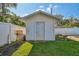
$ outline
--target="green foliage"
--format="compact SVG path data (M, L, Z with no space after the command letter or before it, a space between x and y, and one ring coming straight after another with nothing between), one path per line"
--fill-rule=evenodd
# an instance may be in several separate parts
M0 16L0 22L6 22L8 21L4 18L6 17Z
M8 8L13 7L17 7L17 4L15 3L0 3L2 5L0 9L1 15L3 16L0 16L0 22L9 22L13 24L21 26L25 26L25 23L20 20L19 21L20 17L16 16L16 14L15 14L8 9Z
M28 56L28 54L29 54L31 50L33 45L27 42L26 42L20 46L12 55L13 56Z
M9 23L15 24L16 25L23 26L24 28L25 24L23 21L21 21L20 17L11 15L8 15L4 17L2 16L0 16L0 22L3 22L8 23L9 20Z
M64 19L62 15L55 15L58 19L59 17L59 21L58 25L62 27L79 27L79 19L77 18L73 18L75 17L71 16L70 17L66 19L65 17Z
M21 21L20 17L19 17L15 15L11 17L10 23L21 26L25 26L25 23L22 21Z
M59 34L55 36L55 39L58 40L67 40L66 36L67 37L66 35Z

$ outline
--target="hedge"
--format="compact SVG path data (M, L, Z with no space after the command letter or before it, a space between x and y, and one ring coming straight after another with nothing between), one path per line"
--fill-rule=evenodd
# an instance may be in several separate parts
M33 46L31 43L26 42L20 46L12 55L13 56L28 56Z

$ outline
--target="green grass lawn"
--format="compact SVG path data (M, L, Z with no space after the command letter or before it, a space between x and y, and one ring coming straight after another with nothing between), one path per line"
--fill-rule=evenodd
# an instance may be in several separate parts
M34 43L36 42L31 42L33 45L33 49L32 49L30 54L28 55L31 56L74 56L72 55L77 56L78 55L79 57L79 42L73 41L68 40L70 41L68 41L64 40L62 41L56 41L44 42L40 42Z

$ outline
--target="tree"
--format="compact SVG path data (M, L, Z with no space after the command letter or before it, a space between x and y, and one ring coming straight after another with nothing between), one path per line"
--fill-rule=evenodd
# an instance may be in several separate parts
M2 16L0 16L0 21L3 22L10 22L10 23L22 26L25 26L25 23L20 20L20 17L15 14L9 10L9 8L14 7L18 6L17 5L16 3L0 3L0 8L2 11L1 12Z
M58 14L54 16L56 17L60 20L59 21L58 25L61 26L63 23L63 17L65 16L59 15Z
M1 11L0 10L0 15L2 18L3 22L7 19L5 18L11 15L8 13L13 13L7 8L16 7L18 5L15 3L0 3L0 7Z
M11 18L10 23L15 24L21 26L25 26L25 22L22 21L20 17L15 14L11 16Z
M58 18L61 20L63 20L63 17L65 16L59 15L58 14L54 16Z
M18 5L15 3L0 3L1 7L0 5L0 8L2 11L1 10L2 16L6 14L8 12L10 12L8 8L15 7Z

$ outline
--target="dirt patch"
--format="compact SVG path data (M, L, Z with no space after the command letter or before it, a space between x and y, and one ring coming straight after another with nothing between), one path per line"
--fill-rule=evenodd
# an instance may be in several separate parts
M66 38L68 38L75 41L79 41L79 36L69 36Z

